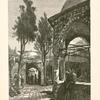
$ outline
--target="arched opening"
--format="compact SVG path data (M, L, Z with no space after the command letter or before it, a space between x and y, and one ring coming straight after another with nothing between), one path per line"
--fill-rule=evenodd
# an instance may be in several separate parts
M81 22L74 22L69 26L70 28L68 32L67 31L66 29L65 31L65 35L64 36L66 48L67 48L71 41L78 37L80 37L84 39L86 42L87 40L90 45L90 27L87 25Z
M89 43L85 38L81 37L77 37L75 38L69 42L67 49L67 56L65 58L65 63L66 61L65 66L65 70L68 71L73 70L75 72L77 76L77 80L80 81L86 82L90 82L90 45Z
M40 82L41 78L41 73L39 69L37 64L35 63L27 63L26 66L26 84L33 85L42 83Z
M61 57L60 55L59 71L59 80L65 80L65 71L68 70L74 70L77 75L77 76L79 79L79 81L83 81L90 82L90 27L86 24L80 21L76 21L72 23L71 23L68 28L62 30L63 34L64 46L61 50L60 48ZM85 76L88 78L81 78L81 77ZM84 66L80 68L77 68L81 66ZM78 71L76 73L76 69L80 71ZM86 74L87 72L88 74L88 75ZM88 67L83 67L86 66ZM84 75L83 74L84 72Z

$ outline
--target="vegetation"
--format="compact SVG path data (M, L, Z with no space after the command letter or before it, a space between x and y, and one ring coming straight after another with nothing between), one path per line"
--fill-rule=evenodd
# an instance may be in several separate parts
M35 33L37 30L36 21L36 17L34 11L35 13L35 7L32 6L33 2L30 0L23 0L25 5L24 7L24 5L20 5L20 16L18 16L16 22L15 20L16 23L13 28L14 32L14 36L16 36L18 41L20 42L20 55L19 60L18 75L21 67L22 57L24 53L26 44L31 41L34 41L36 36L36 33Z
M52 41L52 29L48 22L47 18L45 13L44 12L44 17L41 17L40 22L39 20L38 28L39 32L36 39L35 43L34 48L36 51L39 56L40 54L41 61L43 65L44 73L44 83L46 83L46 58L48 54L51 49Z

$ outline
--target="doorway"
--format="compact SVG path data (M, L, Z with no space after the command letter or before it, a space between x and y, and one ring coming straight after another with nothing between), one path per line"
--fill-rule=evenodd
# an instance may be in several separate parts
M32 85L36 85L41 83L40 82L41 77L39 76L41 76L40 73L39 69L38 68L37 64L33 63L27 63L26 66L26 84Z

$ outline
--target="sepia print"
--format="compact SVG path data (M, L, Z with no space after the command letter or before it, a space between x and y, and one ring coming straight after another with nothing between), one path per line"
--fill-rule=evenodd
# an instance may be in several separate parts
M9 100L90 100L91 92L90 94L91 88L91 80L90 68L91 70L90 61L90 32L90 0L8 0L8 12L9 16L8 20L9 28L9 46L8 44L9 51L9 55L8 59L9 63Z

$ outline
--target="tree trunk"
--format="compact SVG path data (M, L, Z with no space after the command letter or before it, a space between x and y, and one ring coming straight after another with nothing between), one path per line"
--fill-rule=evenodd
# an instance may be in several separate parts
M22 57L22 53L20 53L20 56L18 66L18 84L20 80L19 78L21 65ZM18 86L19 88L19 83Z
M43 65L44 77L44 86L46 83L46 57L44 53L43 61Z
M14 62L9 61L9 86L11 84L12 80L12 74L11 74L13 67L12 63Z
M25 45L23 44L23 41L21 40L21 44L20 44L20 57L19 57L19 63L18 63L18 81L20 81L19 76L20 75L20 68L21 68L21 64L22 64L22 57L25 49ZM19 87L19 84L18 84L18 87ZM18 82L19 83L19 82Z

